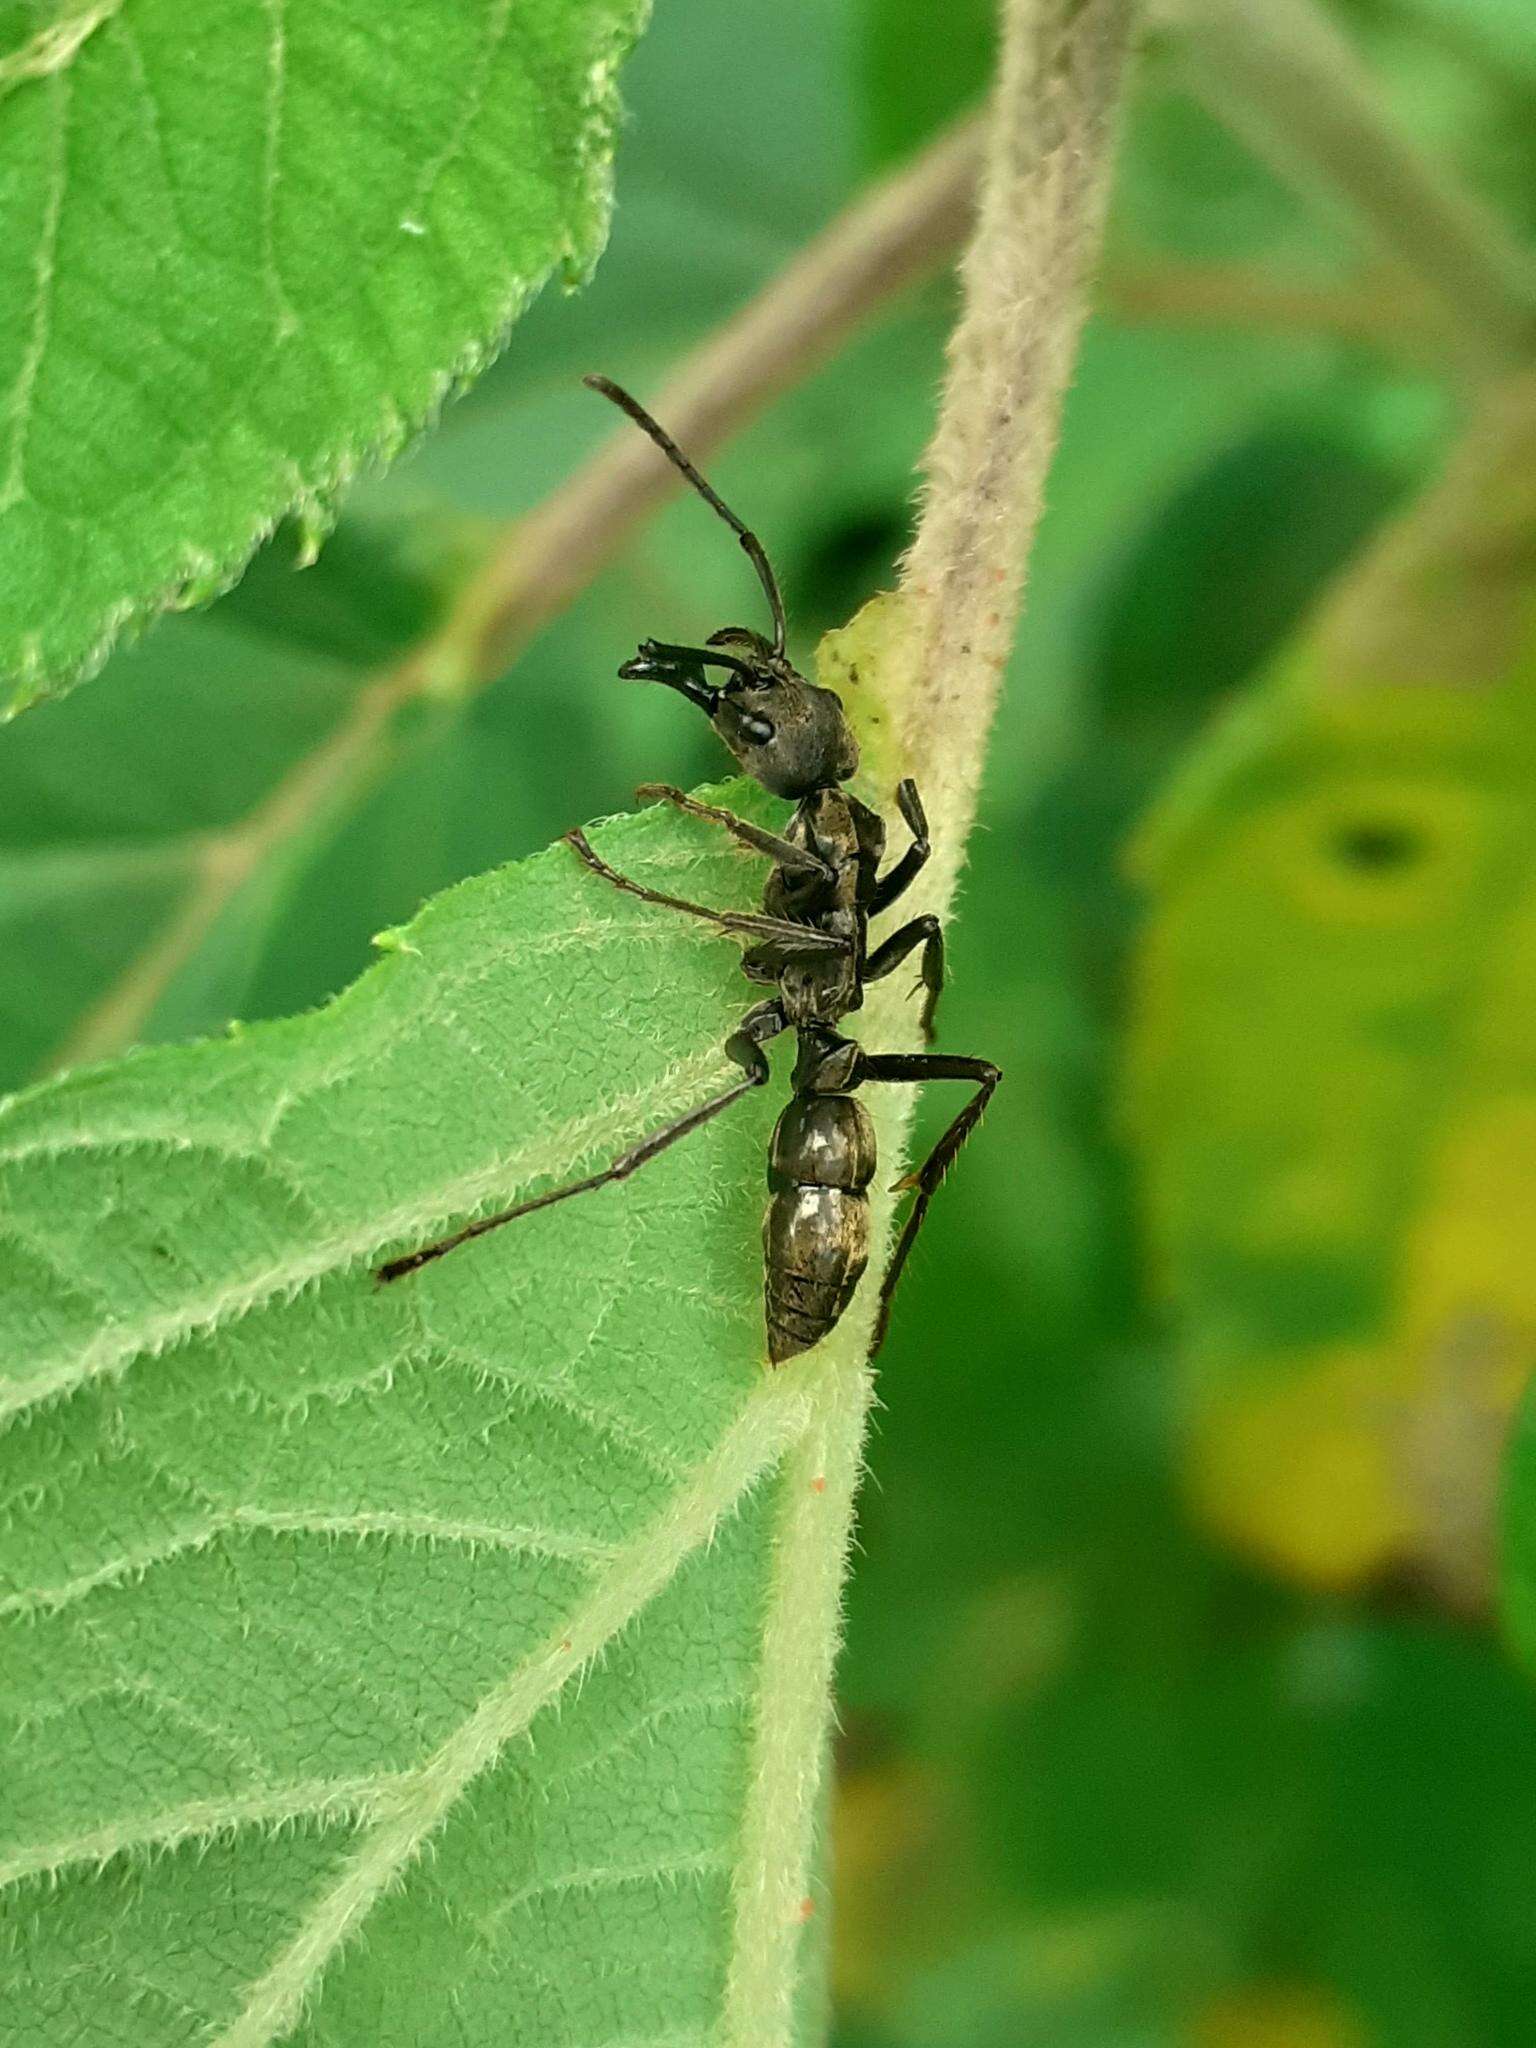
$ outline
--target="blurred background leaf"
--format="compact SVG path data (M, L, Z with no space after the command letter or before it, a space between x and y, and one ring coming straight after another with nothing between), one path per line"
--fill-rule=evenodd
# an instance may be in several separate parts
M1536 1937L1525 1902L1536 1846L1536 1709L1480 1609L1497 1438L1522 1364L1535 1149L1512 1108L1528 1086L1531 683L1524 653L1453 692L1331 688L1344 613L1380 535L1426 503L1473 402L1441 318L1329 216L1295 196L1187 94L1165 33L1151 40L1128 125L1100 301L1074 387L959 916L943 1043L999 1058L1009 1078L924 1236L888 1347L849 1616L833 1961L840 2048L1526 2048L1536 1990ZM316 568L289 574L280 542L231 600L159 630L96 689L0 734L0 891L24 990L0 1014L7 1079L58 1058L182 903L197 845L237 830L434 616L480 526L535 506L611 428L576 377L602 368L643 393L860 187L964 106L985 69L987 6L800 0L770 11L669 0L628 67L615 234L589 290L533 308L504 358L391 477L360 492ZM678 503L489 689L392 712L301 837L284 837L169 981L143 1036L301 1009L343 984L421 895L626 803L635 781L716 774L712 740L671 702L610 680L640 633L685 637L756 612L748 571L698 505ZM709 465L771 545L802 652L891 575L940 369L948 292L914 292ZM1510 0L1361 0L1335 9L1407 133L1529 238L1536 223L1535 44ZM1529 1587L1534 1547L1525 1465L1513 1468L1508 1545ZM1461 562L1444 609L1475 626L1490 607ZM1528 558L1513 550L1500 587L1526 602ZM1459 1315L1471 1280L1498 1327Z

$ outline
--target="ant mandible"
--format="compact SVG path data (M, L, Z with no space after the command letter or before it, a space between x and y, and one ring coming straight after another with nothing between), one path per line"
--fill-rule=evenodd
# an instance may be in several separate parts
M1001 1075L994 1063L974 1057L870 1053L837 1029L844 1016L861 1007L865 984L884 978L921 947L922 1029L928 1044L944 976L943 936L935 915L917 915L869 952L867 923L898 900L930 856L926 819L914 781L901 781L895 803L912 836L906 852L881 876L886 831L881 817L842 787L857 772L858 749L837 694L804 679L786 659L786 618L776 578L762 546L652 416L632 396L606 377L583 380L623 410L736 534L761 582L772 615L773 637L739 626L716 631L701 648L648 641L617 671L622 678L662 682L701 708L744 771L773 794L798 802L781 835L663 785L642 785L637 793L714 824L772 862L760 915L722 912L645 887L605 864L579 829L564 836L585 865L608 884L650 903L693 916L747 941L742 971L776 992L749 1011L723 1048L745 1077L643 1139L598 1172L525 1200L380 1267L379 1280L393 1282L475 1238L549 1205L621 1180L770 1080L764 1045L787 1029L797 1035L792 1097L773 1130L768 1169L771 1197L763 1224L768 1355L775 1365L819 1342L844 1314L869 1260L869 1188L877 1166L873 1125L855 1091L869 1083L961 1080L976 1090L921 1165L896 1184L916 1194L882 1285L870 1356L884 1341L893 1293L935 1191L986 1108Z

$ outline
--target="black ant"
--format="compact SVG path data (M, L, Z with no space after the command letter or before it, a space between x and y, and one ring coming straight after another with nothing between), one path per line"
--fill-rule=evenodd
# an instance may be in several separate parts
M722 628L702 648L646 641L618 675L664 683L702 708L742 768L769 791L799 804L782 835L690 798L670 785L643 785L636 793L715 824L773 862L760 915L724 913L644 887L606 865L578 829L565 837L586 866L612 886L651 903L701 918L747 941L742 971L776 992L749 1011L724 1048L746 1077L648 1136L600 1171L486 1217L378 1269L389 1282L520 1216L623 1179L771 1078L763 1045L788 1028L797 1034L792 1097L773 1130L767 1175L772 1193L764 1223L767 1345L774 1365L810 1347L829 1332L846 1309L869 1260L869 1187L877 1166L873 1125L854 1091L870 1082L968 1081L976 1090L923 1163L896 1185L917 1193L883 1283L871 1356L884 1339L893 1292L934 1193L982 1114L1001 1076L996 1065L979 1058L870 1053L838 1030L839 1020L862 1005L864 985L887 975L920 946L924 1041L931 1042L935 1008L944 980L943 937L937 917L921 914L868 952L867 922L897 901L930 857L926 820L914 781L904 779L895 802L911 833L911 845L881 877L886 827L879 816L842 787L858 769L858 749L837 694L802 677L786 659L786 618L777 582L762 546L649 413L628 393L604 377L584 381L623 410L736 534L758 575L772 615L773 639L747 628Z

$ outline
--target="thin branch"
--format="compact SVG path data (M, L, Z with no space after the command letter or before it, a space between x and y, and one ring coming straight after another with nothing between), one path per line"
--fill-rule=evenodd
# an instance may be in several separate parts
M384 767L395 714L417 693L417 685L402 666L364 685L335 729L291 771L243 820L228 830L199 837L191 886L169 919L89 1009L45 1064L46 1073L109 1057L136 1041L176 976L192 960L234 898L285 847L332 815Z
M1120 323L1327 337L1373 348L1388 356L1427 367L1443 367L1447 350L1437 309L1399 277L1367 274L1351 282L1313 282L1286 276L1252 263L1203 264L1161 256L1109 265L1101 283L1097 300L1105 315Z
M191 960L238 891L295 836L341 804L382 765L398 712L419 697L463 694L492 681L615 555L633 529L677 488L677 477L640 436L621 431L541 507L499 529L434 632L363 686L342 722L242 820L205 841L198 880L172 919L87 1013L48 1064L50 1070L108 1056L135 1041L173 980ZM980 147L980 123L973 120L943 135L908 166L869 189L682 365L656 400L657 410L693 453L705 455L796 381L905 288L938 270L960 243L968 220Z
M1344 206L1387 256L1429 290L1469 358L1494 371L1528 360L1536 340L1536 263L1496 214L1420 151L1386 106L1377 83L1337 26L1310 0L1162 0L1162 17L1179 32L1192 82L1218 113L1287 179Z

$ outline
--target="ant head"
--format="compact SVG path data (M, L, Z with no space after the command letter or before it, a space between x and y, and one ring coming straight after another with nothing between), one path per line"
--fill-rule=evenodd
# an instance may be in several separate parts
M762 546L654 418L631 395L605 377L589 376L583 381L625 412L736 535L758 575L773 618L773 639L746 628L726 628L712 635L703 648L680 647L649 641L618 671L622 677L664 682L706 710L720 736L746 772L775 794L795 798L852 776L858 764L858 749L836 693L812 684L792 668L785 653L785 614L777 582ZM710 667L726 672L718 686L705 677Z
M618 672L625 678L661 681L700 705L743 770L774 794L797 800L816 789L847 780L858 768L858 748L836 693L809 683L763 636L744 628L727 628L711 636L705 649L670 648L649 641ZM726 680L717 686L705 679L706 665L726 669Z

